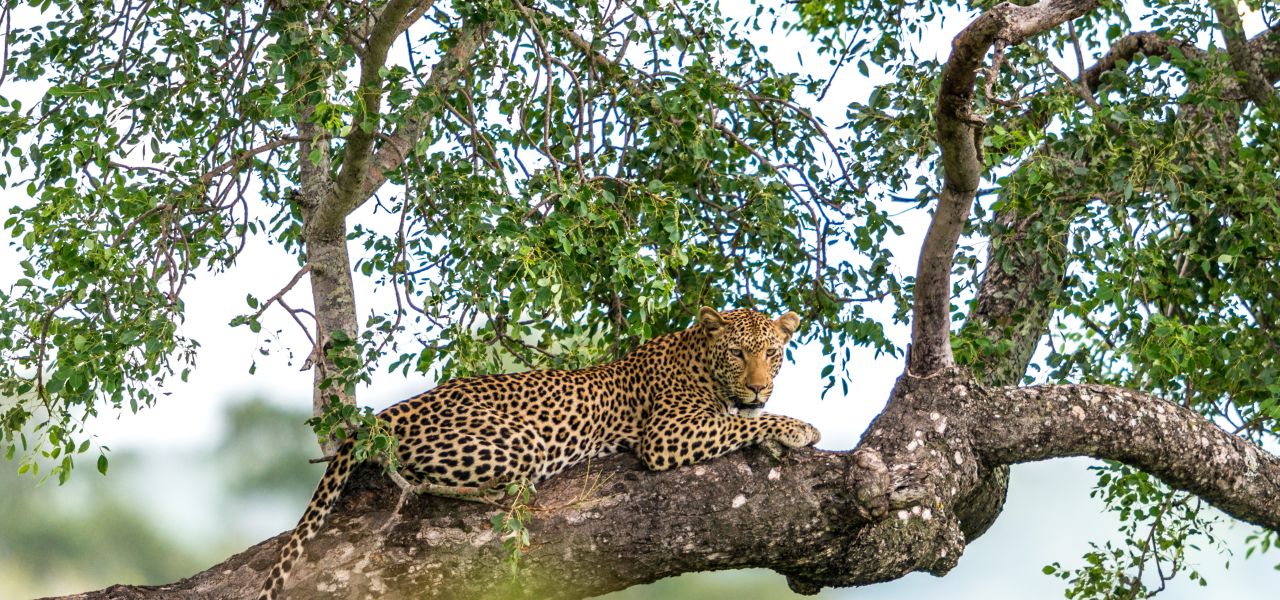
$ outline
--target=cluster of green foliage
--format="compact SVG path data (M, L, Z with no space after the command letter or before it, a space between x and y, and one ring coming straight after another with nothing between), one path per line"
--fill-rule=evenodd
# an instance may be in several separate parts
M526 481L517 481L506 484L504 501L510 504L506 510L495 513L491 518L492 531L500 537L508 568L513 579L520 575L520 558L530 547L531 539L528 527L532 518L531 506L536 492L535 486Z
M395 470L398 466L398 455L395 451L399 443L392 432L389 422L377 418L371 407L341 403L334 398L323 413L308 419L307 423L321 440L334 440L339 444L351 441L354 458L359 461L370 459L378 460L386 470Z
M1148 474L1117 464L1109 463L1092 469L1098 472L1098 486L1090 495L1102 499L1110 510L1115 511L1121 523L1119 534L1123 536L1120 542L1091 543L1091 550L1083 556L1084 566L1068 570L1057 562L1044 567L1043 572L1060 578L1068 584L1065 594L1067 598L1152 598L1171 581L1182 574L1203 587L1209 582L1188 559L1189 551L1201 549L1201 545L1211 545L1221 552L1229 554L1229 550L1214 537L1213 528L1218 516L1193 495L1172 490Z

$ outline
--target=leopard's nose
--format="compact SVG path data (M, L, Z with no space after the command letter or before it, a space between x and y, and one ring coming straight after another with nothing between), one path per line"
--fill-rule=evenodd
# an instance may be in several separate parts
M764 384L747 384L747 387L755 393L758 394L764 390L767 386Z

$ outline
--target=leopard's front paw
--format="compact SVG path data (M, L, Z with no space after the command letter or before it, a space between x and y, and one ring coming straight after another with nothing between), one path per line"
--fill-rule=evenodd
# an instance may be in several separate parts
M798 448L813 445L820 441L821 435L817 428L810 424L799 420L789 419L782 427L775 437L776 441L789 448Z

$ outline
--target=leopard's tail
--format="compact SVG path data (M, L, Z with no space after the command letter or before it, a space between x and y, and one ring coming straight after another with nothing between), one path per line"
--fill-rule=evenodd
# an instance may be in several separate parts
M294 564L301 555L304 544L315 536L342 490L354 465L352 442L347 440L340 448L328 466L313 495L303 515L287 541L281 549L280 556L263 585L257 600L276 600Z

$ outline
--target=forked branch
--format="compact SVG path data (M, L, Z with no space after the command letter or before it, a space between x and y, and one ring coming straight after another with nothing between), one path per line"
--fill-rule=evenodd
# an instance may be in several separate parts
M360 186L354 192L352 210L367 201L386 181L388 172L401 166L425 131L434 114L409 112L395 131L383 137L383 142L379 148L363 166L366 172L360 180ZM431 73L412 104L416 106L423 106L422 98L441 98L466 74L473 59L493 30L493 23L467 21L460 26L453 41Z
M980 151L983 120L972 111L977 74L989 49L995 45L1012 46L1086 13L1098 4L1097 0L1044 0L1028 7L1002 3L976 19L954 39L951 55L943 70L935 115L943 170L942 192L920 254L915 284L912 341L908 366L909 373L926 377L954 364L950 343L951 293L950 276L956 245L966 222L985 168Z

